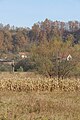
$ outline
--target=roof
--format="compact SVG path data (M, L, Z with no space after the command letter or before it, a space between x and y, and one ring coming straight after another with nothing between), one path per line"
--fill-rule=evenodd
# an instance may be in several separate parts
M13 60L1 59L0 58L0 62L13 62Z
M72 57L70 53L63 53L58 55L60 56L58 57L63 58Z

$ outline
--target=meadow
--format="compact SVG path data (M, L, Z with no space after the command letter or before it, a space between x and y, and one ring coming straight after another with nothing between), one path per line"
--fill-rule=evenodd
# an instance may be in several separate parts
M80 79L75 79L73 78L61 80L58 81L57 78L48 78L32 73L24 73L18 72L14 73L2 72L0 74L0 120L80 120Z

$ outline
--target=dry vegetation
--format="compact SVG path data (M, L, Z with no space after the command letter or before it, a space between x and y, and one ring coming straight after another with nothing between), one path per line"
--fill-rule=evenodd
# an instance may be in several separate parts
M57 79L50 78L52 79L42 77L35 74L29 73L0 73L0 120L80 120L80 81L79 79L75 80L76 79L70 79L60 80L60 82L59 83Z
M45 91L51 92L55 90L70 91L80 91L80 79L72 79L74 78L69 79L59 80L56 78L48 78L41 76L38 75L33 73L10 73L2 72L4 73L0 73L0 90L7 90L19 92L23 91L27 92L34 91L38 92Z

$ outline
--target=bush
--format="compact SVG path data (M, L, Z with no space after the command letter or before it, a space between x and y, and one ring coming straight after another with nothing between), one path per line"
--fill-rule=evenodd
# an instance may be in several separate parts
M23 67L21 65L19 69L16 70L19 72L23 72Z
M12 66L7 64L0 64L0 71L2 72L5 71L3 72L12 71Z
M15 71L17 71L21 69L23 71L34 71L35 67L35 65L31 60L27 59L22 59L24 60L20 60L20 61L16 63L15 67Z

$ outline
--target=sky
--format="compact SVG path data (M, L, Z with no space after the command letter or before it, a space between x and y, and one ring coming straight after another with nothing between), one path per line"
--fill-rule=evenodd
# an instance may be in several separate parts
M13 25L19 27L31 27L33 24L38 22L39 21L44 21L47 17L49 20L56 21L54 20L62 21L66 22L72 20L72 21L76 20L80 21L80 0L0 0L0 23L3 23L4 25L9 24L12 26Z

